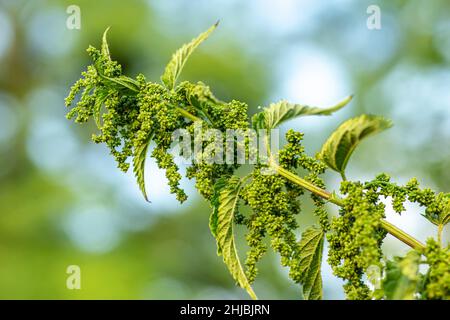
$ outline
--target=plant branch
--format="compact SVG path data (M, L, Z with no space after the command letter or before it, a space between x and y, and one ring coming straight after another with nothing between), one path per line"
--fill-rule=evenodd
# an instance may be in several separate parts
M280 174L287 179L330 202L342 207L344 202L336 195L320 188L291 172L279 166L272 160L269 165ZM426 247L423 244L405 232L383 219L381 222L384 229L389 233L414 249L420 250ZM176 106L177 111L179 111L182 116L194 122L204 120L193 115L184 109ZM269 157L270 155L270 148L267 136L265 141ZM125 85L122 83L117 83L120 85ZM133 88L128 88L134 91ZM443 232L440 229L439 232ZM343 176L344 180L345 176Z
M335 204L342 207L343 203L342 199L335 195L314 185L306 180L283 168L279 166L273 162L269 165L275 170L282 176L294 183L321 197L326 200ZM386 231L398 239L414 249L419 250L426 248L422 243L411 236L402 230L385 220L381 220L381 224Z
M442 235L444 226L445 225L441 223L441 224L438 225L438 234L437 232L438 240L439 244L442 245Z

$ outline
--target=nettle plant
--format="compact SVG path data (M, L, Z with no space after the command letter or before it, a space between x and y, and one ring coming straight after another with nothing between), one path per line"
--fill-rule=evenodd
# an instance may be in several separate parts
M132 159L134 174L145 198L144 167L150 143L156 144L151 155L165 172L171 191L181 203L188 198L179 185L181 176L173 151L173 132L181 129L193 136L191 143L196 144L194 159L186 170L187 177L196 181L196 188L212 207L208 224L217 243L217 250L237 284L246 290L252 299L258 298L251 286L258 272L257 264L270 247L279 254L282 266L289 268L289 277L301 286L304 299L322 299L321 267L325 238L329 243L328 260L335 275L345 280L344 289L348 299L450 299L450 246L442 244L443 227L450 221L450 194L420 188L417 180L413 178L405 185L395 184L386 173L378 174L371 182L348 181L345 176L345 170L351 154L363 139L391 127L391 121L376 115L361 115L343 122L329 137L315 157L306 154L302 145L303 134L291 129L286 134L286 144L277 150L271 150L270 132L286 121L298 117L316 115L329 115L345 106L351 100L351 96L333 107L324 109L281 101L270 105L249 119L247 104L236 100L225 102L217 99L205 83L176 82L190 55L216 28L216 24L174 53L161 78L161 83L147 82L145 76L141 74L134 78L123 75L121 65L111 59L105 32L100 50L89 46L88 52L93 62L74 85L66 99L66 105L72 107L66 117L83 124L93 117L100 133L92 136L95 143L106 143L121 169L126 172ZM214 155L216 149L207 147L217 143L217 136L206 135L208 129L237 130L254 133L264 141L265 151L259 154L250 174L240 177L236 172L241 164L225 162L197 161ZM400 214L405 210L404 203L408 201L423 206L423 216L437 227L437 237L428 239L425 245L385 220L385 198L391 199L393 209ZM297 217L300 213L305 191L311 196L318 223L305 229L299 238ZM383 254L381 246L388 233L412 248L407 254L388 260ZM239 260L234 231L237 224L246 227L246 241L249 248L244 265ZM338 172L342 178L339 192L328 192L321 176L328 168ZM236 142L250 154L254 146L249 138ZM327 202L339 206L339 216L331 217L327 211Z

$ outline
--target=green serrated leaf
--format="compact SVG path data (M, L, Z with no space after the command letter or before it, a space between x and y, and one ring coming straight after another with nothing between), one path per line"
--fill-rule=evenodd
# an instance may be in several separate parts
M261 129L265 129L265 122L264 111L263 111L253 115L251 119L252 127L255 130Z
M437 196L436 200L439 205L439 209L435 211L437 211L437 218L435 219L427 214L426 216L429 220L437 225L445 226L450 220L450 194L446 193L440 192Z
M174 89L176 81L189 57L192 53L203 41L207 39L217 26L218 22L215 24L206 31L202 33L196 38L190 42L184 45L174 53L171 59L166 67L161 79L165 86L169 89Z
M101 120L100 122L101 114L101 108L105 101L108 97L108 93L104 91L101 91L97 96L94 107L93 113L93 117L96 124L99 129L101 129Z
M107 34L110 28L109 26L104 32L103 35L102 39L101 54L105 57L107 57L110 61L111 59L110 55L109 46L107 40Z
M202 118L210 124L212 123L211 119L207 112L208 106L215 105L223 103L223 102L216 98L208 86L201 82L199 82L186 92L186 98L190 105L194 107L196 111L200 114Z
M446 213L446 215L445 213L442 217L442 220L441 225L445 226L447 224L450 222L450 209L448 209Z
M392 123L391 121L379 116L369 115L364 115L366 114L350 119L341 124L332 134L324 144L318 156L318 158L324 161L329 167L345 176L345 169L348 161L353 152L360 142L365 138L376 133L378 133L391 127Z
M186 97L189 103L195 107L203 109L204 105L215 104L224 103L214 96L209 87L202 82L199 82L194 85L186 93Z
M300 257L299 261L300 267L300 271L302 275L300 281L303 286L303 293L306 300L318 300L322 299L322 288L321 267L324 237L324 231L318 227L314 226L308 228L302 233L302 237L299 244L299 253Z
M147 156L147 151L151 141L151 134L147 141L136 148L134 152L133 165L133 170L137 180L138 185L145 199L145 200L149 202L146 191L145 186L145 176L144 176L146 156Z
M410 300L415 299L415 295L420 279L419 271L420 255L417 251L410 251L404 258L396 257L392 261L388 261L386 265L386 275L382 283L383 290L386 298L394 300Z
M209 226L211 233L215 239L217 237L218 215L218 211L220 204L220 195L222 190L226 185L227 179L223 177L219 179L218 179L214 186L214 193L211 202L212 208L213 210L210 216L209 222ZM222 253L218 250L220 250L220 246L218 244L217 253L219 255Z
M247 278L240 262L235 244L233 227L234 221L234 216L237 208L242 182L238 177L233 176L227 180L225 179L219 179L215 186L215 194L212 203L213 207L213 211L210 218L210 228L217 241L218 250L218 254L222 256L225 263L234 279L240 286L246 290L252 299L257 299L256 295L253 290Z
M271 104L261 112L252 117L252 121L254 129L271 129L275 128L284 122L297 117L311 115L329 115L341 109L351 101L352 97L351 95L336 105L329 108L324 108L312 107L304 105L291 103L284 100Z
M102 78L111 82L118 86L117 89L119 90L125 88L126 88L134 92L138 92L139 90L139 83L135 80L129 77L125 76L114 77L114 78L106 76L100 73L99 74Z

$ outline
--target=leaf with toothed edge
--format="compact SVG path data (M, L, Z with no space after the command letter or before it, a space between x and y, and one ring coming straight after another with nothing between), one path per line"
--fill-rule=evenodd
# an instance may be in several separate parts
M134 152L133 165L133 170L135 175L137 179L137 182L142 193L146 201L150 202L148 199L146 192L145 185L145 178L144 174L145 168L145 162L149 145L151 141L151 138L152 134L150 134L148 140L144 143L139 146Z
M257 113L252 117L252 121L254 129L271 129L275 128L284 122L297 117L311 115L330 115L339 110L349 103L352 100L353 96L349 96L334 106L328 108L310 107L310 106L292 103L284 100L271 104L261 112Z
M208 38L210 34L214 31L217 26L219 22L216 23L206 31L202 33L196 38L190 42L184 45L174 53L171 59L167 65L161 79L165 86L169 89L174 89L176 81L180 74L185 64L192 53L202 42Z
M392 260L387 261L385 276L382 282L382 288L387 299L394 300L414 300L420 278L419 273L420 260L421 254L415 251L410 251L403 257L396 257Z
M109 47L107 40L107 34L110 28L109 26L104 32L103 34L102 41L101 51L102 55L108 57L109 60L111 60L110 54Z
M101 114L101 108L105 101L108 97L108 93L101 91L95 102L93 113L93 117L96 124L99 129L101 129L101 120L100 122Z
M114 77L114 78L106 76L102 74L97 70L98 74L104 79L111 82L115 85L117 85L117 90L121 90L125 88L129 89L133 92L138 92L139 90L139 83L135 80L129 77L125 76Z
M101 67L97 64L95 67L100 77L113 83L118 86L117 89L121 89L124 87L134 92L139 92L139 83L135 80L129 77L123 75L118 77L109 77L103 74ZM109 46L107 40L107 34L110 28L109 26L103 33L101 49L101 54L109 60L111 61Z
M252 299L258 299L252 288L247 278L240 262L235 244L233 226L234 222L234 218L237 208L242 182L238 177L233 176L228 179L223 178L219 179L215 185L215 190L214 197L212 202L213 206L213 212L210 218L210 226L211 232L217 241L218 255L222 255L224 261L234 279L241 287L245 289Z
M303 287L303 293L306 300L318 300L322 299L322 288L321 267L324 236L323 230L315 226L313 226L305 230L302 235L299 245L299 257L300 271L302 275L300 281Z
M355 149L363 139L377 133L384 131L392 126L392 122L384 117L364 114L363 115L349 119L340 125L332 134L324 144L317 157L323 161L332 169L340 173L345 178L345 169L349 159Z

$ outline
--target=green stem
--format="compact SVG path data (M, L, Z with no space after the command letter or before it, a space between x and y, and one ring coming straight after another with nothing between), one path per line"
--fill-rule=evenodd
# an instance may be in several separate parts
M272 162L270 166L275 170L282 176L294 183L323 198L337 205L342 207L344 205L342 199L334 194L329 193L329 192L318 187L304 179L285 169ZM381 220L381 224L386 231L398 239L414 249L421 250L425 248L423 244L405 232L385 220Z
M442 245L442 237L443 229L444 225L443 224L439 224L438 227L438 233L437 235L439 244Z
M198 121L202 121L202 119L195 116L191 114L187 111L179 107L176 107L177 110L180 114L194 122Z
M306 180L283 168L279 166L272 162L270 166L279 173L279 174L298 185L323 198L339 206L343 206L343 201L337 198L327 191L320 188L311 183Z
M385 230L392 235L414 249L420 251L424 249L425 249L425 245L405 232L394 225L385 220L381 220L382 225Z

